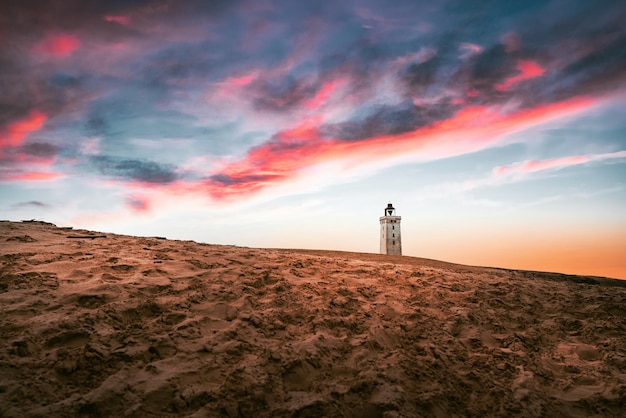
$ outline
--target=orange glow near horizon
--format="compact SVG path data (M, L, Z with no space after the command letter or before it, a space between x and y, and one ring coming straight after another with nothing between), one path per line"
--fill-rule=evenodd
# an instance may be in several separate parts
M567 220L554 221L534 218L513 225L507 216L487 223L476 224L468 220L457 219L447 226L447 230L440 230L436 221L431 225L418 225L420 233L418 237L412 231L416 226L407 223L403 230L405 255L416 256L469 265L552 272L569 274L603 276L613 278L626 279L626 260L623 256L626 245L626 224L622 223L616 225L611 221L603 219L592 219L588 224L575 227Z

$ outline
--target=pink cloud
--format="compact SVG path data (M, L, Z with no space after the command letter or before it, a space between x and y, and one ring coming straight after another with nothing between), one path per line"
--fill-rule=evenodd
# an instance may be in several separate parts
M131 209L134 212L143 213L148 212L151 208L151 201L144 196L136 194L132 194L134 195L128 196L125 203L127 208Z
M508 165L496 167L493 171L496 176L501 176L515 174L524 174L554 168L561 168L569 166L581 164L589 161L585 156L571 156L567 157L543 160L529 160Z
M80 47L80 40L75 35L61 34L49 34L34 46L33 50L37 53L62 58L67 56Z
M65 175L60 173L47 172L37 171L31 171L17 174L11 174L3 176L2 180L9 181L50 181L65 177Z
M130 17L126 16L105 16L104 19L108 22L113 22L124 25L128 25L130 22Z
M459 45L459 49L463 51L462 55L459 58L464 60L470 57L482 52L483 48L478 45L471 43L462 43Z
M238 77L231 77L226 80L226 83L234 86L241 87L245 86L251 83L258 76L255 74L249 74Z
M318 136L317 127L320 122L321 118L312 118L291 129L285 130L276 134L271 141L251 150L244 159L225 165L211 174L210 179L204 185L211 196L217 199L230 199L256 192L268 186L285 181L300 169L315 162L310 158L324 149L324 141Z
M545 70L535 62L530 60L520 60L517 64L518 74L507 79L503 82L495 86L498 91L504 91L509 89L513 85L525 80L534 78L540 76L544 74Z
M620 152L598 154L570 156L543 160L528 160L494 168L493 173L498 176L522 175L545 170L554 169L559 169L587 163L593 161L620 158L626 158L626 151L618 151Z
M25 117L19 120L9 123L2 132L0 132L0 148L19 146L29 133L39 130L47 119L47 116L43 113L37 110L33 110Z
M325 82L315 95L315 96L304 102L304 107L311 109L317 109L321 107L328 99L337 86L338 82Z
M225 106L225 101L236 100L241 96L239 92L259 77L259 71L250 71L252 72L241 74L228 76L214 85L204 94L207 101L219 101L221 106Z
M399 57L394 60L394 64L405 65L411 63L416 63L420 64L426 62L430 60L437 55L437 49L422 47L419 51L402 56Z
M310 167L333 162L352 169L370 161L392 161L410 156L415 160L425 160L448 157L485 148L508 134L551 119L583 110L594 104L595 99L578 98L507 114L496 108L479 106L462 109L449 119L402 134L380 136L358 141L344 141L323 137L318 128L322 118L309 119L294 128L277 133L267 142L251 150L242 160L227 163L209 174L209 179L202 184L209 195L218 200L233 200L246 197L268 187L294 179Z

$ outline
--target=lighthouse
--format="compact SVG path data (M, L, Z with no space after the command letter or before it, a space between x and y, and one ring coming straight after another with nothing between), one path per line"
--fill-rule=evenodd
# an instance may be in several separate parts
M397 255L402 255L401 238L400 225L401 217L395 215L395 209L390 202L384 210L384 216L380 217L380 254Z

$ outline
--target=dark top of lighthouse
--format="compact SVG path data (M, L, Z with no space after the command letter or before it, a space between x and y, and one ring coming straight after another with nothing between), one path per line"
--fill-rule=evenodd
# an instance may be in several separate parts
M386 207L384 212L385 214L385 216L393 216L395 212L395 208L393 207L391 203L388 203L387 207Z

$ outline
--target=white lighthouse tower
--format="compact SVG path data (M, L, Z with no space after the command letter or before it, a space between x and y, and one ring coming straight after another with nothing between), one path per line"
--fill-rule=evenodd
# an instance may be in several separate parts
M400 225L401 217L395 215L395 209L390 202L384 210L384 216L379 218L381 227L380 231L380 254L397 255L402 255L401 238Z

